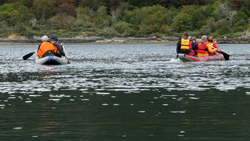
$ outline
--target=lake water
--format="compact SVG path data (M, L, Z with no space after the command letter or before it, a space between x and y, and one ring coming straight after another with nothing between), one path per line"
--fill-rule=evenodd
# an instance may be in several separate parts
M120 141L125 140L129 141L162 140L221 140L249 140L250 116L250 49L248 44L219 45L220 49L231 55L229 61L221 61L193 63L184 63L176 61L171 61L175 56L176 45L152 44L111 44L77 45L65 45L67 55L70 60L71 64L58 66L44 66L34 64L34 56L25 61L21 57L36 50L38 45L0 45L0 140L57 140Z

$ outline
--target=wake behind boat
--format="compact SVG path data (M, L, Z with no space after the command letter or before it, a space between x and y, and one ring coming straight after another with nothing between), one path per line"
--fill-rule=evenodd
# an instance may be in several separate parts
M178 57L181 61L186 62L198 62L213 61L218 61L225 60L224 56L221 54L216 55L212 56L203 56L199 58L195 56L193 56L182 54L178 54Z
M44 65L62 65L69 64L69 60L65 57L49 56L45 56L47 57L39 58L38 55L35 59L35 63L37 64Z

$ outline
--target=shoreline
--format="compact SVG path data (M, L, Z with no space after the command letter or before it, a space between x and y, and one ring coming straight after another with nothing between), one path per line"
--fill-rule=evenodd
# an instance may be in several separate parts
M72 38L59 38L59 41L65 44L177 44L180 38L178 37L164 37L160 38L154 37L145 37L137 38L133 37L117 38L119 37L114 38L96 37L74 37ZM0 38L0 45L30 45L34 44L35 45L39 45L41 42L41 37L35 37L31 39L25 38ZM250 38L247 38L243 37L241 38L226 38L218 39L218 44L250 44ZM197 39L198 42L201 39Z

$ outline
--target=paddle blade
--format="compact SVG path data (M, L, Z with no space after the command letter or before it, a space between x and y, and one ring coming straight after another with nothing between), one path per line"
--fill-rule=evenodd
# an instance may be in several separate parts
M26 60L34 54L36 52L32 52L28 54L27 54L24 56L23 57L24 60Z
M229 55L226 53L222 51L219 52L224 56L225 60L229 60L230 55Z

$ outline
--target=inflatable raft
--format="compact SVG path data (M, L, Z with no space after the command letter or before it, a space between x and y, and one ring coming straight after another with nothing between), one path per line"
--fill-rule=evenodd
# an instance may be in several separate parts
M195 56L193 56L182 54L178 54L179 59L184 62L198 62L213 61L218 61L225 60L224 56L221 54L216 55L212 56L207 56L203 57L203 56L199 58Z
M62 65L69 64L69 62L67 58L65 57L50 56L45 56L47 57L40 58L37 56L35 60L36 65L37 64L46 65Z

